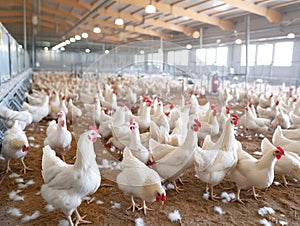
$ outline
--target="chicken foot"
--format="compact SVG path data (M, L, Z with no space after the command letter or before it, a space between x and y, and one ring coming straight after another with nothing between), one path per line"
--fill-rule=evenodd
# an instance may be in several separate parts
M253 197L254 197L256 201L258 201L258 197L262 197L256 193L255 188L256 187L252 187Z
M131 196L131 206L126 209L128 210L132 209L132 212L134 212L137 206L137 209L141 208L139 207L138 206L135 202L133 196Z
M89 224L93 223L91 221L87 221L83 219L87 216L85 214L82 218L80 215L77 209L75 211L76 217L76 221L74 225L77 226L79 224Z
M240 198L240 193L241 189L239 189L238 188L236 197L235 201L240 203L244 205L245 204Z
M184 190L185 189L180 189L177 185L175 180L173 181L172 182L175 188L175 190L177 193L181 193L179 192Z
M147 207L146 204L145 200L143 200L143 204L142 207L138 208L138 210L144 209L143 210L144 214L146 215L147 208L149 210L154 210L152 209Z
M210 199L213 201L221 200L222 198L214 194L213 193L213 185L210 185Z
M25 165L23 158L22 157L21 162L23 166L23 168L19 171L23 171L24 174L26 174L27 169L29 171L33 171L33 170Z

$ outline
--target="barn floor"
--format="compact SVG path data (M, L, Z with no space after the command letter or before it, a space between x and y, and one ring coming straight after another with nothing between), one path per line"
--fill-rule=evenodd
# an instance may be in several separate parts
M148 203L148 207L152 208L152 211L148 211L146 217L141 210L134 212L125 209L130 206L130 198L125 196L118 188L111 175L107 173L110 170L100 169L102 176L101 186L95 194L90 197L95 197L94 201L89 204L84 200L78 209L82 215L86 215L86 219L92 221L92 225L135 225L135 218L143 218L145 225L259 225L261 220L265 218L274 225L299 225L300 215L300 184L290 177L286 177L289 183L288 189L282 186L282 179L277 177L275 179L277 186L273 183L267 191L260 190L258 192L261 196L258 201L253 198L250 191L241 191L241 197L245 203L244 205L231 201L228 203L221 201L213 201L204 199L203 195L205 192L205 184L195 177L195 173L193 168L189 169L182 178L184 181L184 185L178 185L184 190L179 193L173 190L167 190L167 200L164 205L153 203ZM26 128L27 137L31 137L29 142L32 147L25 158L25 163L34 171L30 171L25 174L18 172L21 168L21 163L15 160L11 161L11 169L20 176L18 178L24 178L23 184L11 176L14 174L7 174L0 185L0 225L40 225L64 225L65 216L60 210L56 210L49 212L44 208L47 204L39 194L39 191L43 181L41 174L41 167L42 149L48 120L44 120L39 123ZM255 151L259 151L262 138L256 137L250 140L238 135L237 137L242 143L245 150L252 154ZM225 180L221 185L215 187L215 193L219 195L223 192L232 193L237 192L233 183ZM167 216L173 211L178 210L182 218L181 222L171 222ZM71 159L75 156L76 147L75 139L73 139L72 147L66 157L66 162L71 163L75 161ZM9 198L9 192L20 190L18 194L25 199L18 201L14 201ZM258 210L264 207L271 207L275 213L262 216L258 214ZM8 210L12 207L18 208L22 215L18 217L9 215ZM41 213L36 219L26 222L25 214L30 216L37 210ZM0 172L5 172L5 161L0 159ZM98 140L94 147L97 153L103 147ZM34 180L34 184L30 184L25 188L19 188L30 180ZM222 208L223 214L218 213L213 209L218 206ZM136 199L140 204L141 200ZM98 163L101 164L100 158ZM72 130L72 126L68 127ZM117 153L113 153L115 157Z

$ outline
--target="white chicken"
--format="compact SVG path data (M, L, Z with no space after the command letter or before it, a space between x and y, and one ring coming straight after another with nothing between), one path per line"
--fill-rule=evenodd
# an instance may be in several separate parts
M250 107L246 106L245 109L245 114L243 118L242 120L241 118L241 122L246 129L248 131L253 135L257 133L258 134L264 134L268 132L271 121L268 119L255 117L252 113L252 111Z
M55 121L50 122L50 123L47 129L47 136L44 141L44 146L48 145L53 149L57 152L56 153L60 154L63 160L65 161L64 157L66 153L70 148L71 146L72 136L70 132L69 130L68 132L66 121L66 117L64 111L61 111L57 114L58 118L58 122L56 125Z
M140 135L139 129L139 125L132 119L130 121L130 125L129 127L131 131L130 141L128 146L134 156L144 163L144 164L151 165L153 164L153 162L152 158L148 149L142 145Z
M274 147L272 144L271 150L266 153L261 159L257 159L241 149L239 149L240 155L239 159L235 167L228 173L229 179L235 182L237 187L237 191L236 200L242 203L244 202L240 198L240 191L245 188L252 187L253 191L253 196L257 201L257 195L255 191L255 187L260 189L269 187L273 183L274 177L274 169L276 161L280 159L283 154L284 156L284 150L280 146Z
M290 152L285 150L284 154L281 159L281 160L276 163L275 166L275 174L278 174L282 176L284 182L284 186L287 187L288 184L285 175L290 175L297 179L299 182L300 178L300 157L296 153ZM264 155L268 153L267 152L272 150L272 143L266 138L265 137L262 141L261 146L262 152Z
M147 209L146 202L153 202L155 201L164 203L166 200L166 193L164 189L161 184L161 179L157 172L152 169L148 167L142 162L133 156L129 148L125 147L123 154L123 159L120 165L122 171L118 174L117 178L117 182L119 189L123 191L127 195L131 196L131 200L132 204L128 209L135 211L136 205L133 197L137 197L142 199L143 203L142 207L137 209L139 210L143 209L145 216Z
M187 135L185 140L183 144L179 147L173 150L158 160L155 160L155 164L153 165L153 169L158 172L161 177L170 181L174 184L175 189L178 193L179 189L176 184L176 180L180 178L181 174L183 174L186 169L190 168L193 164L193 160L194 150L197 146L198 139L197 138L197 131L201 128L201 124L196 118L193 124L189 127Z
M151 112L152 101L150 99L146 99L144 103L145 105L142 110L141 115L132 115L132 117L139 125L140 132L144 132L149 129L151 120L150 110Z
M6 160L6 172L7 174L10 170L11 172L10 165L10 161L13 159L20 159L21 162L23 166L23 171L25 175L26 171L27 170L32 170L26 166L24 162L24 158L30 148L29 143L28 145L28 140L25 133L22 129L18 124L18 121L15 121L13 127L7 130L4 134L2 144L1 152L3 156Z
M23 130L29 125L32 123L33 118L31 113L27 111L15 111L8 108L2 105L0 105L0 118L2 118L5 124L8 128L11 128L16 120L17 120L19 125L22 129Z
M234 126L236 126L238 122L238 117L236 114L232 114L230 120L229 118L226 122L225 128L221 135L215 144L216 145L207 145L207 151L200 148L196 148L194 154L195 162L195 170L197 175L199 179L209 185L210 191L210 199L215 200L216 198L213 192L213 187L221 182L229 171L234 168L237 162L237 155L238 143L235 138L234 131Z
M284 111L280 109L279 109L277 113L271 123L271 128L274 129L279 125L280 126L284 129L287 129L291 127L291 124L290 119L288 115L289 114L284 113Z
M300 128L296 128L298 129L282 129L282 132L284 136L285 137L289 139L296 140L300 140Z
M68 109L67 118L68 122L72 122L74 119L77 120L78 120L78 118L82 116L82 110L78 107L73 104L73 100L71 99L69 99L68 105Z
M279 101L277 100L275 104L272 106L268 108L262 108L259 104L257 107L257 111L260 118L266 118L272 120L274 119L278 111L279 105Z
M294 140L290 139L287 138L283 135L282 130L280 126L278 126L275 131L272 138L272 142L274 145L278 145L282 146L283 149L287 151L296 153L296 154L300 155L300 144L298 140Z
M217 113L216 109L213 109L210 114L208 122L202 122L201 130L199 130L198 135L198 139L199 137L202 141L205 137L205 136L209 134L210 135L213 137L216 136L219 132L219 123L217 117Z
M45 95L43 96L42 101L39 105L30 105L24 101L22 110L27 110L31 113L33 118L33 122L40 122L43 118L47 116L49 112L49 99L50 93L48 90L47 95Z
M92 223L84 220L77 211L77 207L81 204L83 198L88 195L96 192L101 183L101 175L96 160L96 156L94 152L93 142L95 142L100 136L96 128L92 128L81 135L78 141L78 146L76 154L76 160L74 165L67 164L55 155L55 151L48 146L43 148L42 167L42 175L45 183L41 186L41 195L51 205L62 210L68 220L70 225L73 226L74 224L71 218L72 213L75 211L77 221L76 219L75 226L79 223Z

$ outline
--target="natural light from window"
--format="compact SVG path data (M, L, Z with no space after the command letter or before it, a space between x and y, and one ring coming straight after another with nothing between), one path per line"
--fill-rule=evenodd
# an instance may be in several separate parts
M257 65L270 65L272 64L273 50L273 44L262 44L257 46Z
M256 50L256 45L252 44L250 46L249 44L249 49L248 66L254 66L255 62ZM244 45L242 46L241 57L241 66L246 66L246 46Z
M274 61L274 66L290 66L292 65L293 51L294 43L292 42L279 42L275 44Z

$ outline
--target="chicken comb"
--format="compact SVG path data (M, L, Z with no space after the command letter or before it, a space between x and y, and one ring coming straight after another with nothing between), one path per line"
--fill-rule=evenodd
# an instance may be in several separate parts
M253 103L251 101L249 104L249 107L252 107Z
M213 103L211 106L211 110L217 109L216 108L216 107Z
M170 107L170 109L173 109L174 108L174 104L170 102L169 101Z
M278 150L283 154L284 154L284 150L281 146L277 145L279 146L276 146L277 150Z
M98 128L94 126L89 126L89 130L93 130L94 131L98 134L99 134Z
M277 100L275 104L276 104L277 107L279 105L279 101Z
M163 192L161 199L163 202L166 201L166 196Z
M297 98L295 98L294 97L293 102L296 102L297 100Z
M199 120L198 119L194 119L194 122L198 125L196 126L201 127L201 124Z
M230 115L233 117L237 120L240 118L237 116L239 115L235 114Z

